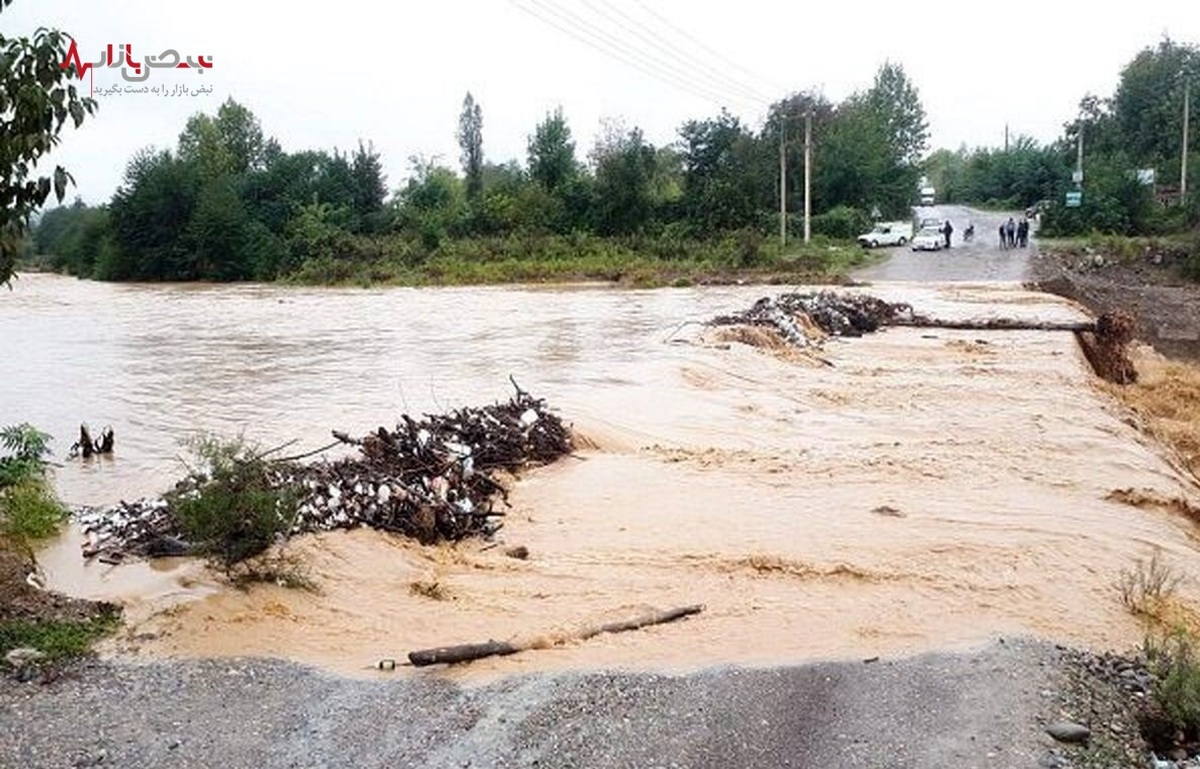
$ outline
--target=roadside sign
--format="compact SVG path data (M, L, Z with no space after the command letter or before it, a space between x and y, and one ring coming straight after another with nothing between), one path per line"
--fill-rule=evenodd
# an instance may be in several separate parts
M1072 172L1072 182L1076 184L1081 184L1083 180L1083 174L1082 170L1076 170Z
M1082 192L1078 191L1068 191L1065 196L1065 203L1066 207L1080 207L1082 202Z

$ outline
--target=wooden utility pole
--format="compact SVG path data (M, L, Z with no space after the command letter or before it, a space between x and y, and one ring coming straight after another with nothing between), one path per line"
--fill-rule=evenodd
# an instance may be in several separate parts
M1189 95L1190 83L1185 81L1183 125L1180 191L1180 199L1181 203L1186 202L1187 190L1187 174L1188 152L1189 128Z
M786 245L787 239L787 216L786 159L786 145L785 141L786 131L786 118L781 108L780 113L780 180L779 184L780 194L780 237L781 245Z
M805 117L804 164L804 243L810 243L811 224L811 215L810 195L811 187L811 138L812 116L810 111Z

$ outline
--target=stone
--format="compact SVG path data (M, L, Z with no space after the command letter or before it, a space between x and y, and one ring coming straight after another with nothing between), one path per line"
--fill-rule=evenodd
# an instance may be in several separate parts
M1056 740L1067 743L1085 743L1090 737L1090 730L1088 727L1072 722L1063 721L1050 724L1046 729L1047 733Z

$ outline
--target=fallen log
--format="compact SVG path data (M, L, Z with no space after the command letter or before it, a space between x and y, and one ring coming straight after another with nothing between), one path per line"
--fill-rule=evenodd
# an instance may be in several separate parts
M914 316L910 318L898 318L889 325L925 328L941 328L955 330L1012 330L1088 332L1096 331L1096 323L1092 321L1057 322L1049 321L1028 321L1010 318L973 319L963 320L950 320L920 316Z
M440 647L410 652L407 657L413 666L418 667L440 664L455 664L495 656L505 656L545 645L539 638L515 642L500 642L492 640L487 642ZM605 633L619 633L674 621L690 615L701 613L703 605L691 605L663 611L652 611L634 618L586 627L562 640L586 640Z

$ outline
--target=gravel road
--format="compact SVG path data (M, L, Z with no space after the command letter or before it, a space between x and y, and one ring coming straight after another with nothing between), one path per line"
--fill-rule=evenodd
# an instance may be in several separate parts
M692 675L622 674L534 675L468 689L434 671L400 674L392 681L349 680L280 661L206 661L138 664L90 663L50 684L15 684L0 689L0 765L7 767L221 767L225 769L416 767L1033 767L1055 763L1058 750L1042 730L1055 716L1056 693L1063 682L1060 653L1045 644L1009 640L972 653L926 655L910 659L815 664L781 669L716 669Z

